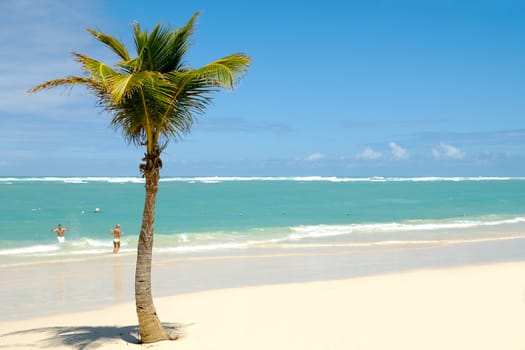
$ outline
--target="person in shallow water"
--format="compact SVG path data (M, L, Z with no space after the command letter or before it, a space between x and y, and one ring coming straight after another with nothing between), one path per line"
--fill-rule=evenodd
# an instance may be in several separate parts
M68 227L64 227L60 224L58 224L58 227L54 229L51 230L52 232L57 233L57 239L59 243L64 243L65 241L64 233L67 231L69 231L69 228Z
M113 245L114 247L113 252L114 254L118 253L118 252L120 248L120 238L123 233L121 232L120 228L120 224L116 224L116 227L110 231L111 232L109 233L114 235L113 241Z

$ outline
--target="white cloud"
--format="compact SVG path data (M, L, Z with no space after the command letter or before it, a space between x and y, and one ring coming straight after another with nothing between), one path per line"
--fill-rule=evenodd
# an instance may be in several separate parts
M372 160L376 160L382 157L382 153L377 151L374 151L372 148L368 147L364 150L364 151L357 155L358 160L359 159Z
M437 159L452 159L459 160L464 159L465 155L465 153L459 149L453 146L443 143L440 144L440 145L432 149L433 156Z
M306 157L306 160L309 161L317 161L325 158L325 155L319 152L315 152Z
M389 145L390 148L393 156L397 159L409 159L410 157L408 151L400 146L393 142L390 142Z

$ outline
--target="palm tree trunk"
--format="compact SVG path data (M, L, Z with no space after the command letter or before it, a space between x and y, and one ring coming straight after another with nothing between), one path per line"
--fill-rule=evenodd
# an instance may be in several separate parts
M140 330L141 343L150 343L170 339L170 338L160 321L157 315L155 307L153 303L151 288L151 268L154 230L154 219L156 198L157 194L160 175L160 169L157 167L144 171L146 191L142 225L138 243L135 282L135 290L136 308Z

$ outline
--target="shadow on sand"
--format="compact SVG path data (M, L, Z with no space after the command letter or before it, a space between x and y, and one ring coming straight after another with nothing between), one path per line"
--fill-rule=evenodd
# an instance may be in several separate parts
M124 342L130 344L139 344L139 330L138 326L127 326L121 327L101 326L93 327L87 326L65 327L58 326L56 327L45 327L18 331L4 334L0 334L0 339L5 340L9 338L16 338L12 341L9 341L9 345L1 344L4 342L0 340L0 349L7 349L7 346L11 347L38 348L54 348L64 346L79 350L87 349L88 345L90 349L101 348L110 343ZM186 325L167 323L163 323L164 326L172 336L179 339L184 335L183 329ZM30 344L28 340L31 339Z

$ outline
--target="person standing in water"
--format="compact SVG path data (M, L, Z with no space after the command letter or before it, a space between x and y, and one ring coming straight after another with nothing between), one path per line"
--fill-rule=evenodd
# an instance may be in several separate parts
M118 253L118 252L120 248L120 239L122 234L123 234L120 229L120 224L116 224L116 227L110 231L111 232L109 233L114 235L113 241L113 245L114 247L113 252L114 254Z
M51 230L52 232L57 233L57 239L59 243L64 243L65 241L64 233L67 231L69 231L69 228L68 227L64 227L60 224L58 224L58 227L54 229Z

